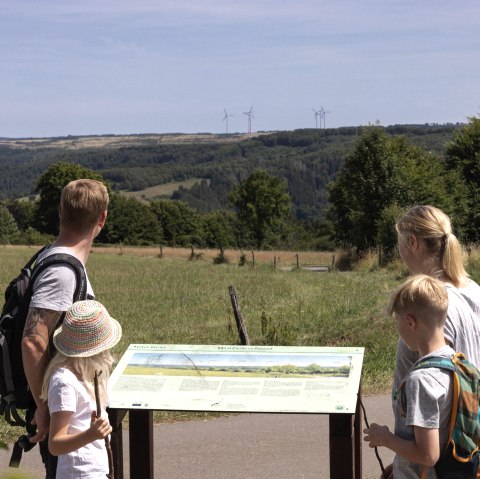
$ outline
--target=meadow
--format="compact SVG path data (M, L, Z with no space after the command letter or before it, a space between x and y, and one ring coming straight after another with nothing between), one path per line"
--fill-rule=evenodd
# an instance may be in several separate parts
M225 252L231 261L227 264L214 264L212 259L218 252L198 253L195 260L189 260L190 250L164 250L164 258L159 258L159 249L101 248L94 247L89 259L88 272L97 298L122 325L123 336L113 353L119 358L130 343L159 344L240 344L228 289L230 285L234 286L252 345L343 346L366 347L362 375L362 390L364 394L387 392L391 386L397 338L394 322L384 316L383 311L390 291L404 278L405 273L400 266L384 269L367 264L359 271L340 272L334 271L321 273L295 268L287 271L295 262L295 254L289 252L256 254L256 263L254 268L249 261L243 268L238 266L239 252ZM2 291L37 248L7 246L0 248L0 290ZM300 254L311 264L327 263L333 254ZM9 435L8 429L0 421L0 441ZM472 273L479 271L478 261L471 261ZM271 262L273 255L281 259L274 270Z

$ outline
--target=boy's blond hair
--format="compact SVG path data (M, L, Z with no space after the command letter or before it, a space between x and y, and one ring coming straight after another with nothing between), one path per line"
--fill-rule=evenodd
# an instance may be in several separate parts
M443 327L446 321L448 305L448 296L444 282L427 275L416 275L409 278L392 293L387 310L388 316L397 316L407 314L412 314L418 320L431 327Z
M443 272L457 288L468 275L464 269L462 248L457 238L453 233L450 219L444 212L437 208L429 205L418 205L407 210L403 216L396 224L396 230L399 236L399 241L405 241L405 238L410 234L424 240L427 249L431 259L436 261L441 266L441 271L432 271L431 274L439 275Z
M59 209L60 223L61 227L71 228L77 231L87 231L94 228L102 214L107 210L109 201L108 191L102 182L90 179L80 179L69 182L62 191Z

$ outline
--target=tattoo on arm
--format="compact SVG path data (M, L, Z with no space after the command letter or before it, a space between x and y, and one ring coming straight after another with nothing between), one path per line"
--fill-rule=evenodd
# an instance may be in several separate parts
M38 336L47 342L48 342L50 336L53 332L62 312L41 308L30 308L26 321L24 329L23 337L27 337Z

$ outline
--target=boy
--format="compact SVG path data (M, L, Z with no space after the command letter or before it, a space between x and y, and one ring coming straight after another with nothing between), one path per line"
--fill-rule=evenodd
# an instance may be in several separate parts
M450 372L440 368L427 368L410 372L405 379L406 407L405 416L400 419L406 422L400 431L408 431L400 435L391 433L387 426L371 424L369 428L364 429L365 441L369 442L370 447L381 446L387 447L396 453L393 465L393 477L399 479L421 478L422 466L427 466L427 478L437 478L433 467L446 447L448 440L448 429L452 406L452 376ZM447 314L448 298L446 288L441 281L426 275L417 275L410 278L393 292L387 311L387 315L395 317L400 337L411 351L419 351L420 361L430 356L451 358L455 351L445 343L444 326ZM400 394L395 393L393 399L394 411L396 406L396 401L401 401Z

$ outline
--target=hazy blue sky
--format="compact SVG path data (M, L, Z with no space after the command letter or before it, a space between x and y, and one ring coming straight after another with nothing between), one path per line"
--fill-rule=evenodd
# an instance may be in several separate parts
M0 137L51 136L99 134L186 132L225 132L224 107L229 112L229 132L246 132L248 117L242 113L254 107L252 130L286 130L315 127L313 109L326 108L326 127L368 124L379 120L381 124L463 122L480 112L480 2L475 0L92 0L0 0Z

